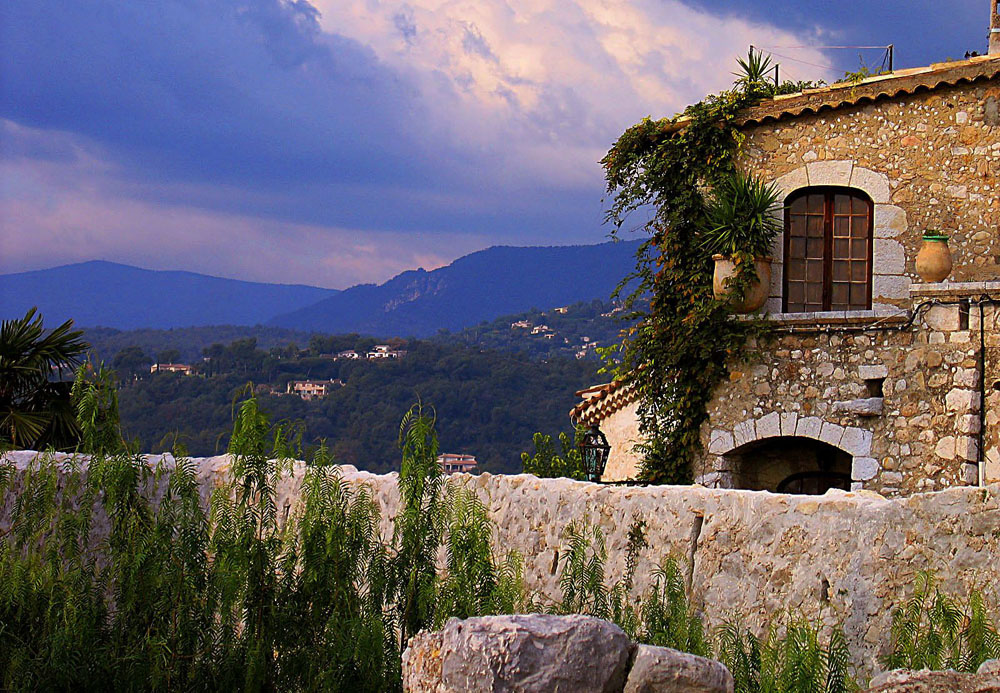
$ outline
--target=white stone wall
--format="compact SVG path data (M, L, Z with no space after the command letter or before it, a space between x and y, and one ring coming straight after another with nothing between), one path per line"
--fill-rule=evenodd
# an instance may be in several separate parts
M620 481L634 478L638 474L642 457L634 448L639 440L638 430L639 424L637 410L639 402L634 402L613 413L610 417L601 421L600 428L607 438L611 448L602 481Z
M643 591L650 586L653 569L662 555L673 554L690 573L692 599L711 627L738 615L750 626L761 629L768 619L789 610L830 624L843 621L855 661L866 671L877 670L877 656L887 647L891 608L909 597L917 570L933 569L948 592L964 596L973 585L983 588L990 603L1000 606L1000 584L995 575L1000 555L1000 484L985 488L962 487L890 500L871 492L831 492L823 496L797 496L692 486L618 487L563 480L544 480L529 475L483 476L453 475L449 481L474 489L485 502L496 525L496 545L504 550L515 549L524 555L526 584L549 602L558 598L558 569L553 568L562 552L565 529L570 522L586 520L599 525L605 534L608 553L607 574L611 581L623 571L628 529L634 516L646 521L649 546L640 557L636 587ZM384 509L383 532L391 532L390 518L398 511L396 476L350 472L347 479L371 485Z

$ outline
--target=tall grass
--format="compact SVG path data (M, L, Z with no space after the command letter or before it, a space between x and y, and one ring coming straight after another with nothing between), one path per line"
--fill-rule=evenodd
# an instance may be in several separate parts
M3 466L0 482L11 493L10 525L0 546L0 685L6 690L298 690L389 691L401 688L400 655L410 634L455 616L510 612L525 602L520 557L512 552L498 559L491 550L492 527L482 503L469 492L446 492L436 463L437 445L432 419L418 406L406 415L400 432L402 509L389 541L379 536L380 510L367 488L346 485L322 445L305 468L297 510L279 504L278 485L300 451L291 426L271 425L252 397L239 407L230 444L231 476L213 494L206 510L193 462L180 455L174 464L153 467L121 441L113 414L117 406L101 372L77 388L85 448L91 454L85 467L78 458L59 463L49 454L19 474ZM436 570L436 557L443 542L449 558L443 571Z

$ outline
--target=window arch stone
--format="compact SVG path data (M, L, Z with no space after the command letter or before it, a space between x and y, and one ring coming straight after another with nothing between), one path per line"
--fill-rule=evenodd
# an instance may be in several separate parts
M877 475L881 469L879 461L871 456L873 433L869 430L854 426L844 426L813 416L801 416L795 412L787 413L772 412L759 418L746 420L729 430L720 428L710 431L708 454L711 470L698 478L698 482L707 486L732 487L732 476L725 456L750 443L778 438L807 438L830 444L852 456L851 475L853 485L859 487Z

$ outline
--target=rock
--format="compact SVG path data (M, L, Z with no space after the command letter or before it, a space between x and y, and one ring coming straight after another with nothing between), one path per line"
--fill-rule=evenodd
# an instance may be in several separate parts
M872 679L866 693L1000 693L1000 673L961 673L953 671L903 670L894 670L881 673Z
M719 662L667 648L644 645L639 645L636 650L635 657L624 688L624 693L732 693L734 689L734 681L729 671Z
M441 653L443 641L443 634L440 630L436 632L421 632L412 638L402 656L403 690L408 691L427 693L445 693L442 681L442 662Z
M1000 659L991 659L982 663L977 670L977 674L982 675L988 675L1000 677Z
M845 413L854 414L860 416L879 416L883 413L884 407L884 399L880 397L873 397L871 398L863 398L845 401L838 401L833 403L833 411L839 413Z
M613 624L593 617L579 615L561 616L532 614L528 615L494 616L449 621L443 631L441 655L442 687L410 690L415 691L486 693L518 692L609 693L622 690L633 646L623 631Z

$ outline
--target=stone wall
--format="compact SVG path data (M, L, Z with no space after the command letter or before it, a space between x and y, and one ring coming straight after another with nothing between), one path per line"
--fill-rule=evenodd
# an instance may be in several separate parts
M472 489L484 500L497 527L496 546L524 554L526 584L547 602L558 598L558 567L567 524L587 520L604 530L609 556L606 573L611 581L623 572L628 530L633 517L646 521L649 546L641 555L636 576L639 591L651 584L653 569L662 556L673 554L691 575L691 596L712 626L737 615L746 619L749 625L760 629L768 618L790 610L831 623L843 620L855 659L868 671L876 670L876 656L886 647L891 608L909 596L916 571L933 568L948 591L961 595L974 585L983 586L990 604L1000 604L1000 585L995 575L1000 546L1000 484L985 488L956 488L890 500L871 492L831 492L824 496L797 496L699 487L612 487L574 481L539 479L529 475L453 475L449 481ZM370 484L386 513L382 530L389 533L398 505L395 475L377 476L353 471L346 476L354 482Z
M1000 377L1000 306L984 305L987 427L984 433L984 466L979 470L978 436L980 431L979 312L972 304L963 318L961 305L929 305L919 310L912 326L900 319L875 325L848 321L827 325L779 323L774 341L759 345L758 356L748 364L734 367L729 381L721 385L709 407L710 419L701 432L706 453L695 472L706 485L732 486L740 451L758 442L781 436L810 438L833 445L851 455L850 475L855 485L892 496L959 485L1000 482L997 422L1000 394L993 386ZM942 288L920 300L962 300L949 288ZM752 463L752 452L746 455L748 464Z
M710 626L737 615L753 627L761 628L768 618L790 610L831 623L843 620L855 660L872 672L878 654L886 645L891 609L909 596L914 574L921 569L934 569L948 591L961 595L974 585L983 586L989 603L1000 604L1000 585L996 578L997 557L1000 553L1000 484L985 488L962 487L890 500L871 492L831 492L823 496L797 496L699 487L614 487L561 479L549 480L528 476L459 475L450 476L449 482L474 490L486 504L496 527L496 546L502 550L517 549L524 557L526 586L540 595L543 605L559 598L558 579L566 527L572 522L589 522L602 527L608 551L607 574L612 581L622 573L629 526L635 517L646 521L649 547L641 554L635 579L638 591L649 588L654 567L663 555L674 554L690 576L692 601L702 610ZM343 466L344 478L351 484L367 484L382 509L382 533L389 538L399 506L397 474L375 475ZM205 502L230 467L226 456L198 460ZM279 485L279 508L294 507L303 470L301 464ZM0 530L8 525L12 497L9 493L0 507ZM23 467L35 453L11 453L6 456Z
M949 235L955 266L952 281L979 281L997 279L1000 261L1000 195L1000 123L995 106L1000 98L1000 85L994 80L973 85L958 85L792 119L747 127L744 166L767 179L776 181L786 195L806 186L837 185L863 189L875 202L876 262L875 303L907 304L909 281L919 281L913 267L924 229L938 229ZM780 288L780 266L775 277ZM780 247L775 257L780 263Z

